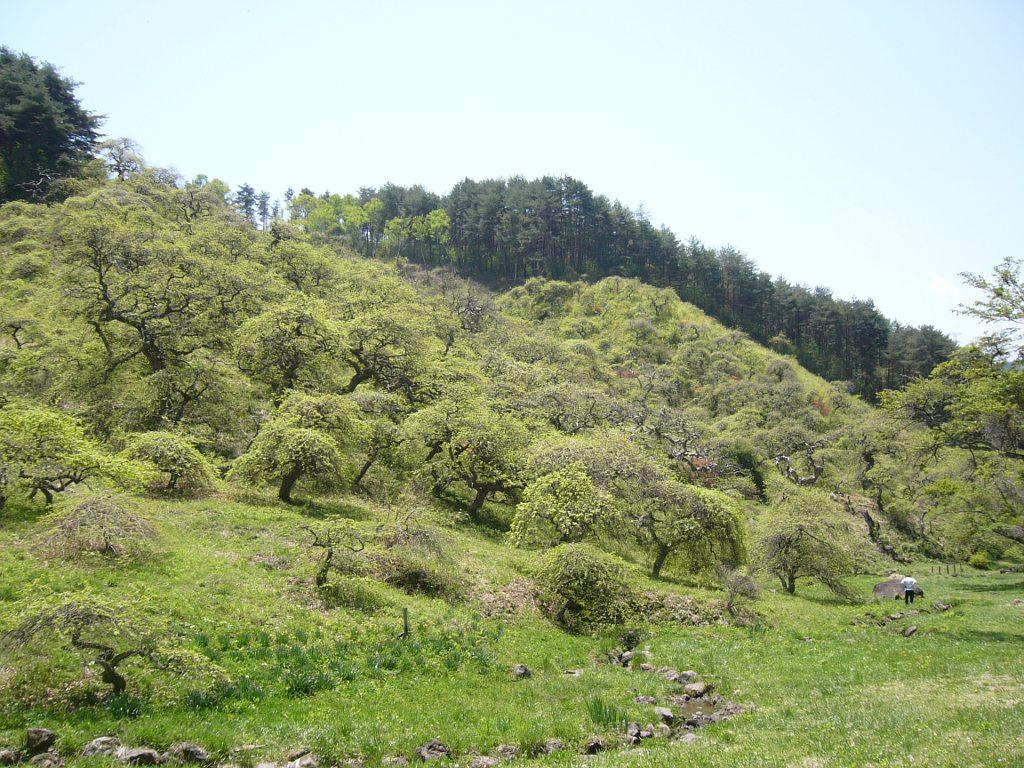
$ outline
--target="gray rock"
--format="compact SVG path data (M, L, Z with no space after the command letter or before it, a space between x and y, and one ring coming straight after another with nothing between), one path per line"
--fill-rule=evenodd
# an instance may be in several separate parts
M431 761L445 758L451 755L450 751L439 739L432 739L417 748L416 753L421 760L426 761Z
M341 766L344 768L365 768L365 761L361 758L356 757L352 758L347 758L342 761Z
M674 722L675 716L671 709L664 707L656 707L655 712L663 723L670 725Z
M531 671L525 664L518 664L512 669L512 674L515 679L524 679L529 678L533 675Z
M119 761L128 765L158 765L163 761L162 756L154 749L147 747L138 747L132 748L126 747L122 747L117 750L115 756Z
M654 696L644 695L639 695L634 698L634 702L641 704L654 704L658 701Z
M655 728L655 736L662 737L666 738L672 736L672 729L667 725L663 723L659 723Z
M666 669L663 671L659 670L665 679L671 682L674 682L678 679L679 675L678 671L671 669Z
M290 751L286 756L286 761L293 761L311 753L311 747L300 747Z
M699 675L693 670L687 670L682 672L677 675L676 682L684 683L689 683L695 681Z
M917 633L918 629L917 625L912 625L905 628L902 633L904 637L909 637Z
M497 758L484 755L477 755L470 759L470 760L467 764L467 768L493 768L501 762Z
M583 752L589 755L593 755L603 751L606 747L605 741L600 736L592 736L586 740L583 748Z
M647 739L655 737L655 730L654 725L649 723L641 730L639 735L641 739Z
M684 686L684 692L692 698L699 698L703 696L712 689L708 683L702 682L693 682Z
M261 762L256 765L256 768L278 768L277 762Z
M647 662L645 662L640 664L639 668L643 671L650 672L654 671L654 666Z
M641 729L639 723L631 723L627 725L626 734L626 743L631 744L638 744L641 740Z
M551 738L546 740L541 749L542 754L550 755L556 752L565 750L567 745L558 738Z
M58 768L63 765L63 758L55 751L51 750L34 755L29 761L29 764L38 768Z
M179 761L183 762L204 763L210 761L210 756L206 749L200 745L192 742L182 742L172 745L167 751L168 756Z
M92 740L83 747L81 754L86 757L95 755L114 756L122 745L120 741L116 737L108 736L103 736Z
M410 761L406 756L387 756L382 758L381 765L391 768L396 768L400 766L408 766Z
M508 761L514 760L519 754L519 749L517 745L503 744L496 747L494 751L494 755L501 760Z
M5 766L14 765L18 760L18 755L13 749L0 749L0 766Z
M633 651L625 651L619 655L619 659L625 667L633 659L634 655Z
M44 728L30 728L26 730L25 743L25 751L30 755L34 755L46 752L54 745L57 739L57 734L51 730Z
M686 732L688 733L684 733L678 737L677 741L683 743L691 743L696 742L698 738L697 734L690 732Z
M286 768L318 768L319 762L316 756L312 753L308 753L287 763Z

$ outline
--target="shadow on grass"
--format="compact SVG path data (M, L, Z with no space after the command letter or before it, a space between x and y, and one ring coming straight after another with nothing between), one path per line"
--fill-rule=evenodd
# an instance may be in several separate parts
M968 583L958 584L957 587L963 591L980 592L998 592L1011 591L1024 592L1024 580L1021 581L1007 582L1002 581L994 583Z
M943 632L943 638L954 638L958 640L976 643L1015 643L1024 645L1024 633L990 630L964 629L957 629L950 631Z

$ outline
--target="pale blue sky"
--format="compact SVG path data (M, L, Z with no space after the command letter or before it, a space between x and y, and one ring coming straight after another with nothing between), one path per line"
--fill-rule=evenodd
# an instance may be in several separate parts
M1024 2L618 2L328 2L141 2L0 0L0 43L50 61L78 80L84 105L107 116L106 133L136 138L150 162L281 193L289 186L346 191L390 181L445 191L459 178L568 173L630 206L644 205L652 221L716 245L732 243L768 271L798 283L827 285L841 296L872 297L885 313L906 323L932 323L968 341L979 327L950 310L968 296L956 274L962 270L987 271L1006 255L1020 256L1024 210Z

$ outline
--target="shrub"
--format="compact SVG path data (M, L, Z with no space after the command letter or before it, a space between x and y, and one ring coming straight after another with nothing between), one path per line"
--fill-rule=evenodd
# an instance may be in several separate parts
M123 453L127 458L151 464L158 472L150 486L151 490L175 494L195 493L209 488L214 483L215 472L204 456L188 440L169 432L154 431L132 435Z
M985 551L979 551L971 556L969 560L969 565L974 568L982 570L986 570L990 568L991 564L991 560L988 553Z
M385 583L411 594L419 594L451 600L457 599L462 594L462 585L457 573L450 563L403 547L395 547L371 556L376 576Z
M569 629L580 629L590 625L612 624L622 622L630 612L633 595L626 581L623 569L613 558L586 544L566 544L554 548L545 555L538 571L538 582L547 611L556 622Z
M106 495L98 495L79 502L63 513L58 513L53 531L45 541L45 550L53 556L69 559L89 554L111 559L142 560L154 553L155 530L119 497Z

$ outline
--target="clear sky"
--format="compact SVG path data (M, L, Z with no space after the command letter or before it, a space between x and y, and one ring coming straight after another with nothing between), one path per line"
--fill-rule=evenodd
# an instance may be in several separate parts
M52 62L78 81L85 107L107 115L105 133L137 139L150 162L281 193L289 186L342 192L390 181L445 191L460 178L570 173L605 195L645 209L653 222L714 245L733 244L766 270L795 282L831 287L838 296L872 298L887 315L904 322L933 324L968 341L980 327L951 310L969 297L957 275L964 270L986 272L1005 256L1024 256L1024 2L986 0L751 2L448 2L303 0L299 2L0 0L0 43Z

